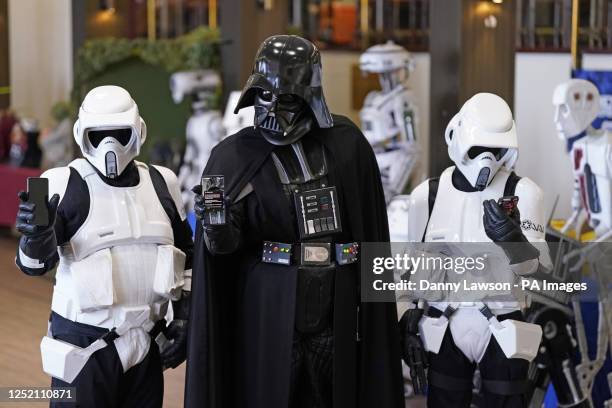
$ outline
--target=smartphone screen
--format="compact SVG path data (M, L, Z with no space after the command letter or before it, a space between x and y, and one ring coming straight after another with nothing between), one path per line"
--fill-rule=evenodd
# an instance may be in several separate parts
M47 226L49 223L49 216L47 207L48 193L48 178L29 177L27 181L28 202L34 203L36 206L34 212L34 217L30 224L40 226Z
M224 186L224 176L215 175L213 176L204 176L202 179L202 187L204 200L204 204L206 209L206 213L204 221L205 225L225 225Z

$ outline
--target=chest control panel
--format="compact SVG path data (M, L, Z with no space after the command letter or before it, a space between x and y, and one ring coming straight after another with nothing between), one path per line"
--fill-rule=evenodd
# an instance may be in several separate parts
M341 221L339 213L338 195L335 186L295 193L294 198L300 238L310 238L319 236L328 235L342 231Z

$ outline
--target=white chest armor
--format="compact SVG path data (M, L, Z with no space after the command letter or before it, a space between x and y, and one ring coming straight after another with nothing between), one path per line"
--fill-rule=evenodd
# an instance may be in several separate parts
M589 224L599 237L612 228L612 133L606 132L601 135L588 135L574 143L572 150L572 158L575 175L579 182L582 203L589 217Z
M173 232L170 221L155 191L147 166L136 162L140 179L138 185L131 187L115 187L105 184L90 164L83 159L77 159L70 166L76 169L87 184L90 197L90 210L87 219L67 244L60 248L60 261L56 277L52 307L55 312L73 321L109 328L120 324L128 310L151 309L151 321L163 317L169 299L174 295L169 292L182 285L185 254L173 246Z
M503 196L506 183L510 173L503 169L498 172L491 183L484 191L470 192L464 192L455 188L452 183L452 174L455 167L449 167L442 174L439 181L439 185L435 201L425 235L425 242L491 242L484 230L483 223L483 202L490 199L497 200Z
M136 162L140 179L139 185L131 187L115 187L105 184L90 164L83 159L77 159L69 166L75 168L86 182L89 190L90 200L90 211L86 220L66 246L62 247L62 255L73 255L76 260L80 260L99 250L129 243L150 244L173 244L173 233L169 219L157 196L146 165Z

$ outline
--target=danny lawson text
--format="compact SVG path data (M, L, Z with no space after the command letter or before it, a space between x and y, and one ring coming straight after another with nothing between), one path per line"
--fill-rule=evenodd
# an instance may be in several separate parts
M417 290L424 291L430 290L437 291L445 291L458 293L460 291L510 291L514 288L520 288L521 290L554 291L561 291L569 293L580 291L585 291L589 288L585 282L550 282L545 280L541 281L526 279L521 280L519 283L503 282L470 282L466 281L454 282L433 282L423 279L412 281L403 279L398 282L385 282L382 280L377 280L373 281L373 289L379 291L413 291Z

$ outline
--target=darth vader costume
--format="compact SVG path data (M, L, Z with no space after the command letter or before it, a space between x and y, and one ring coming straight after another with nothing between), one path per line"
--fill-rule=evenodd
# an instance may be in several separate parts
M356 126L346 118L329 114L322 92L320 54L313 44L299 36L272 36L263 42L256 57L254 68L236 108L255 105L255 126L246 128L224 140L212 152L203 175L223 175L225 184L226 220L224 226L198 223L196 234L185 402L187 407L374 407L403 407L402 383L396 309L394 303L360 303L358 243L389 240L384 197L375 157L367 141ZM202 222L206 217L206 202L197 188L195 210Z

